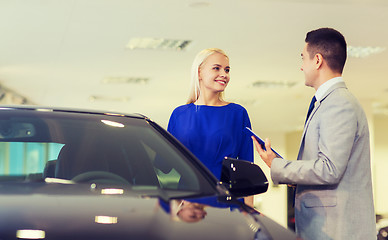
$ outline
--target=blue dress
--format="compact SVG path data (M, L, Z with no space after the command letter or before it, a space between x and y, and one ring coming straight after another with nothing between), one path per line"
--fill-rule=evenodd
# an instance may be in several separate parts
M193 103L177 107L173 112L169 121L167 130L186 146L218 179L220 179L223 157L230 157L253 162L253 144L249 132L244 128L248 127L251 128L250 120L246 109L240 105L233 103L223 106L216 106L196 105Z

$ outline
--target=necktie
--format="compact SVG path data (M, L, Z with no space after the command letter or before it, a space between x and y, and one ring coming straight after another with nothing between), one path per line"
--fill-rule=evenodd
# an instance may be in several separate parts
M306 124L308 117L309 119L309 117L311 113L314 108L315 102L316 102L316 98L317 97L313 96L312 100L311 100L307 115L305 122Z

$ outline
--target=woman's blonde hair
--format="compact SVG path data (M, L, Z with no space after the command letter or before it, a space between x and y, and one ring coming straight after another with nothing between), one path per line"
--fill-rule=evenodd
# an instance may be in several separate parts
M187 100L187 104L196 102L199 97L200 93L199 76L198 71L203 62L211 55L215 53L218 53L223 55L228 58L229 58L223 50L216 48L209 48L203 50L197 54L193 62L191 70L191 81L189 93L189 96ZM222 92L219 97L222 101L223 99L223 92Z

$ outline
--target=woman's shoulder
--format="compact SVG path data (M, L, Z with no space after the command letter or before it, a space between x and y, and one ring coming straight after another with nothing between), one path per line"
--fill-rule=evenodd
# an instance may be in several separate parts
M246 112L246 109L241 105L240 104L231 102L231 103L228 104L228 106L232 109L236 111L241 111Z
M178 114L189 110L192 109L193 105L192 103L188 104L181 105L177 107L173 110L173 114Z
M192 104L184 104L186 105L182 105L175 108L171 114L169 120L169 130L171 130L171 128L178 119L186 118L187 116L191 115L191 111L190 108Z
M249 120L249 115L247 110L241 105L237 103L231 103L227 106L229 106L228 111L229 109L229 113L239 117L243 121Z

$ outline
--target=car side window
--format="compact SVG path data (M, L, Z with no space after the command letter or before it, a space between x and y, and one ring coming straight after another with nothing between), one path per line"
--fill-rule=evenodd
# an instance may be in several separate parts
M190 167L186 161L182 161L182 156L179 155L177 151L174 151L172 147L164 140L163 140L153 132L150 129L147 134L143 134L141 141L141 144L149 160L153 166L153 168L159 182L161 188L175 190L198 191L200 190L200 185L198 177L191 166ZM154 135L154 136L148 136L148 133Z
M179 181L181 177L180 173L176 171L173 167L165 165L160 158L154 150L145 144L143 145L146 151L148 156L152 161L154 165L154 169L161 187L163 188L170 189L178 189L179 185Z

